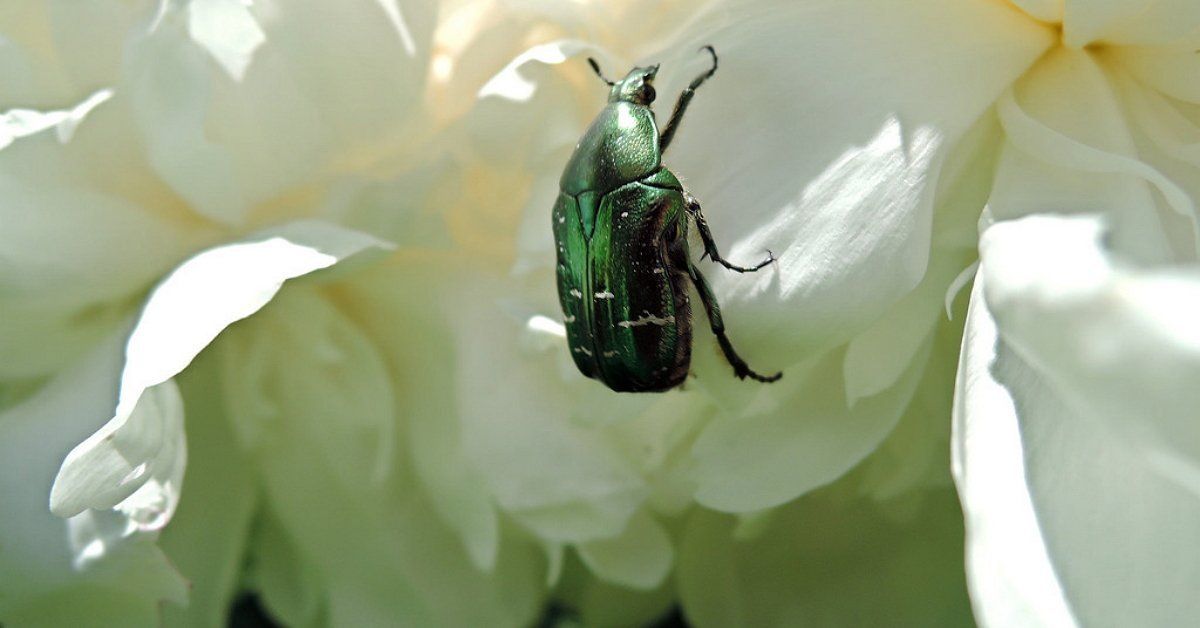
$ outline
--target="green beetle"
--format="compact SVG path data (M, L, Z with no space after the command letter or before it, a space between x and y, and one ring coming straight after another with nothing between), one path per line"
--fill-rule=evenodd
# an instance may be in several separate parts
M562 175L552 218L557 248L557 284L571 355L582 374L599 380L615 391L644 392L669 390L684 381L690 368L692 330L688 290L689 280L696 287L722 351L738 377L773 383L782 373L766 376L751 370L730 344L714 294L690 257L687 216L695 220L707 257L736 272L757 271L776 259L768 252L767 260L748 268L731 264L720 256L699 204L661 161L697 88L716 72L718 61L714 48L704 47L712 56L712 68L692 81L679 98L665 130L660 135L651 105L656 96L652 84L659 66L637 67L619 82L606 79L594 59L588 60L596 74L611 87L607 104L579 142Z

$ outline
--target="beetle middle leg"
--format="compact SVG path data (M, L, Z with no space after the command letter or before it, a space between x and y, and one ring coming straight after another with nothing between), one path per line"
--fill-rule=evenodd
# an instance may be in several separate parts
M714 294L706 280L693 263L688 262L688 274L696 288L706 311L712 331L716 337L724 355L733 368L736 376L740 379L750 378L761 382L768 383L779 380L783 372L778 372L772 375L765 376L750 369L746 362L737 354L726 334L720 309Z
M705 255L709 256L716 262L731 270L742 273L757 271L777 260L769 249L767 259L751 267L742 267L729 262L720 255L710 229L702 213L700 204L695 198L685 192L686 212L691 215L697 226L704 246L704 253L701 258Z
M712 66L709 70L695 78L683 91L677 101L668 123L660 137L660 152L665 152L671 142L684 113L694 95L696 89L712 76L718 68L718 59L714 49L711 45L706 45L700 50L706 50L711 54L713 62Z

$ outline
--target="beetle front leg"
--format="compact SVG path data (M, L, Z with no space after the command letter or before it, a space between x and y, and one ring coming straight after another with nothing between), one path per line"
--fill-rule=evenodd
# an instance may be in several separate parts
M706 311L712 331L717 338L722 351L726 358L733 368L737 377L742 380L748 377L761 382L768 383L780 380L782 372L767 376L762 375L750 369L746 362L737 354L726 334L719 306L713 293L706 280L696 267L688 262L688 274L696 288Z
M689 194L685 193L686 209L687 213L691 215L697 226L704 246L704 254L710 257L716 262L731 270L742 273L757 271L777 260L771 251L767 251L768 255L767 259L751 267L744 267L732 264L720 255L710 229L702 213L700 203Z
M677 101L666 128L660 135L660 152L665 152L671 142L684 113L695 93L696 89L714 74L718 66L717 56L712 46L706 45L700 50L706 50L712 55L713 65L708 71L695 78L683 91Z

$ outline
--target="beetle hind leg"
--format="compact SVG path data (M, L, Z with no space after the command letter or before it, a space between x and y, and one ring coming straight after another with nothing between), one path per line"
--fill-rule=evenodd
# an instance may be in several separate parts
M755 265L749 267L745 267L733 264L721 257L710 229L702 213L700 203L689 194L685 193L686 211L691 215L697 226L704 246L704 251L701 256L701 260L706 256L711 257L714 261L729 269L740 273L753 272L761 269L777 260L771 251L767 249L767 258Z
M687 272L698 292L705 309L713 332L717 339L723 353L727 360L733 368L736 376L740 379L750 378L760 382L769 383L779 380L783 372L778 372L772 375L763 375L752 370L748 365L736 352L726 333L719 306L713 293L706 280L696 267L689 262Z

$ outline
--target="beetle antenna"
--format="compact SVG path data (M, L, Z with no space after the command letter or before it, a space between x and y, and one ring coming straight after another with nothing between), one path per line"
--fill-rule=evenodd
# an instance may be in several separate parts
M700 48L700 50L707 50L712 57L713 63L712 67L706 74L707 77L710 77L714 74L718 67L718 58L714 48L710 45L705 45Z
M613 87L614 82L605 77L602 72L598 64L594 58L588 57L588 62L598 77L608 85Z

